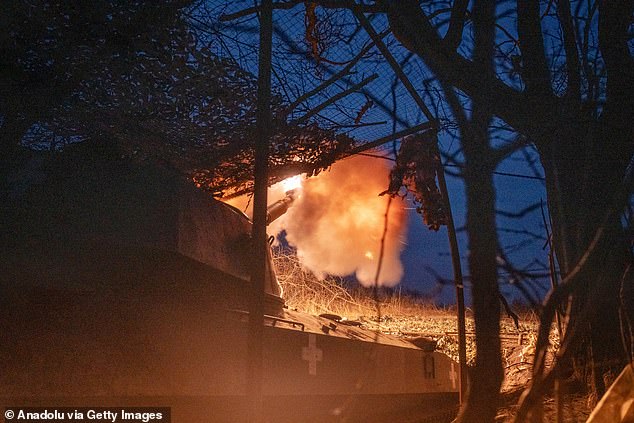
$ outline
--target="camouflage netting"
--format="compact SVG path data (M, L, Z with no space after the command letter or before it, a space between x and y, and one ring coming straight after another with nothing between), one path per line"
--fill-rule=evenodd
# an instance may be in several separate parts
M432 131L419 135L407 137L402 141L395 167L391 170L389 189L385 192L393 196L398 195L404 189L404 195L411 194L417 206L417 212L423 216L424 223L432 230L438 231L440 226L447 225L448 217L447 204L436 183L437 171L440 167L440 160L435 137Z
M327 168L346 152L355 143L351 138L331 130L324 130L316 126L311 126L303 128L286 125L275 133L277 134L272 138L269 167L269 179L271 184L297 174L304 173L314 175ZM246 148L233 155L231 160L218 160L217 165L196 169L193 173L193 178L197 186L210 190L217 197L229 197L253 190L253 181L249 176L253 174L254 160L255 159L251 141Z
M159 163L177 170L217 197L228 197L252 190L253 150L257 136L256 125L259 24L253 13L241 13L252 6L251 2L173 0L143 1L129 5L109 0L99 0L90 11L89 20L82 19L87 11L80 8L66 13L59 7L39 5L36 19L27 26L21 17L32 12L19 3L7 24L15 36L0 46L7 54L1 62L12 71L11 84L2 85L0 95L19 106L10 124L23 129L22 145L37 150L64 150L68 145L88 141L115 144L124 155L142 163ZM427 121L418 108L410 108L411 100L369 36L349 23L356 21L349 11L323 8L310 3L285 10L276 10L271 68L272 72L270 184L299 173L315 174L325 169L352 149ZM408 76L416 86L425 86L426 72L408 65L409 58L402 49L394 49L395 59L407 67ZM385 31L385 19L374 20L387 45L394 47L399 43ZM374 153L385 154L380 146L373 149Z

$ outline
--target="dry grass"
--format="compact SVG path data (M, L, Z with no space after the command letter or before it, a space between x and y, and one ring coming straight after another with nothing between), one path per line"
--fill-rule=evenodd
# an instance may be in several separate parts
M376 299L373 288L351 287L341 278L331 277L320 279L303 269L296 256L282 249L273 248L273 258L278 280L283 290L283 296L288 307L313 314L330 313L339 315L352 320L363 318L382 316L381 323L389 322L389 316L399 316L416 315L422 311L427 314L440 315L446 315L447 311L429 303L424 303L421 299L405 294L398 290L379 289ZM377 325L378 329L390 331L390 325Z
M359 287L350 288L339 278L330 277L320 280L311 273L304 271L295 255L279 248L274 248L274 261L278 278L284 292L283 296L288 307L312 314L332 313L347 319L361 321L366 328L405 337L424 336L435 339L439 350L458 360L457 320L455 307L441 308L416 296L404 294L399 290L379 290L376 296L373 290ZM516 328L510 318L502 318L501 335L503 339L503 353L505 358L510 357L521 335L524 344L534 347L538 322L537 317L530 311L520 312L520 327ZM466 320L468 364L472 364L475 358L474 321L468 309Z
M282 288L284 300L289 308L300 310L311 314L318 315L324 313L330 313L353 319L371 312L372 308L344 288L341 279L331 277L321 280L316 277L311 273L303 270L297 257L278 248L273 248L273 258L278 280Z

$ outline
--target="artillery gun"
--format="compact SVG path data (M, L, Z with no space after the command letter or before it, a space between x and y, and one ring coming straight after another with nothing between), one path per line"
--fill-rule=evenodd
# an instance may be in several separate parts
M27 180L28 184L14 191L0 211L2 221L0 271L0 404L15 406L66 406L78 407L171 406L172 422L246 422L249 264L251 222L239 210L213 199L186 180L157 167L140 167L121 160L95 160L88 164L70 159L41 167L38 176ZM422 349L405 340L285 308L270 260L267 274L263 364L264 422L328 422L437 421L456 410L458 395L457 364L442 353ZM271 221L285 212L293 201L293 193L268 208Z

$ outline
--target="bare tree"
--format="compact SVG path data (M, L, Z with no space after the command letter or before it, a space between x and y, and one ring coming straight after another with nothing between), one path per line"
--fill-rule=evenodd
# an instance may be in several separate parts
M484 206L471 200L493 194L481 179L506 155L523 143L532 142L537 147L546 176L548 203L553 225L553 245L562 276L566 282L549 297L548 307L568 309L568 329L565 333L563 355L555 365L564 367L560 375L574 367L576 375L586 381L596 397L602 395L610 378L628 359L621 346L619 326L619 292L621 285L632 283L625 271L632 257L620 219L621 212L631 192L622 182L634 150L634 66L630 28L634 5L632 1L572 1L542 2L531 0L499 3L496 18L483 23L476 3L471 10L466 1L454 1L449 9L434 3L421 4L417 1L384 1L362 6L342 0L321 2L326 7L350 7L387 15L394 35L406 49L416 54L443 83L448 101L454 88L467 95L473 103L472 118L461 128L471 128L483 106L488 113L501 119L523 136L517 144L498 150L481 150L472 129L462 132L464 156L479 159L480 174L472 176L473 168L465 168L469 213ZM480 38L485 24L496 30L494 51L496 77L488 79L482 70ZM475 246L472 231L484 231L482 224L478 229L468 226L471 254L482 254L483 245ZM532 391L542 391L552 385L553 377L539 377ZM487 261L470 262L472 276L488 267ZM548 333L554 313L543 313L542 332ZM489 316L476 317L476 325L483 325L499 311L492 304ZM490 296L477 290L474 282L474 303L479 295ZM492 388L498 376L494 371L490 376ZM538 364L534 372L539 376L544 368ZM548 340L539 344L542 354ZM477 377L473 389L480 389ZM488 359L498 360L492 352Z
M503 377L499 336L499 323L500 307L496 260L498 245L495 217L495 191L493 185L493 172L497 163L491 157L495 151L490 147L489 128L492 118L492 111L485 94L495 80L493 56L494 49L495 7L493 2L479 1L474 3L472 19L474 27L474 65L482 79L483 91L473 98L471 117L467 117L463 106L456 97L452 87L443 80L446 97L458 122L465 159L464 177L467 197L467 227L470 251L468 261L471 275L474 317L476 324L476 361L467 398L458 418L458 422L472 422L493 421L496 415L499 392ZM394 9L389 16L393 19L401 12Z

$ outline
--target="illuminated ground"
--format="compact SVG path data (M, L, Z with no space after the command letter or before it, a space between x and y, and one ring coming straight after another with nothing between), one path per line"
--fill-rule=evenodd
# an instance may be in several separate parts
M388 295L381 295L378 302L372 296L371 290L347 290L342 288L339 280L333 279L320 280L302 270L295 256L277 253L275 259L278 277L285 293L286 304L291 308L314 314L329 313L360 322L364 327L405 338L423 336L437 340L437 349L458 360L457 321L455 308L439 308L426 301L408 296L395 291ZM501 320L501 337L505 371L505 378L502 388L502 403L496 422L512 422L519 396L530 380L538 320L534 312L527 310L515 310L519 317L519 329L515 325L512 318L504 316ZM569 390L564 407L564 422L584 422L591 411L588 405L587 396L579 392L572 386ZM475 357L474 327L471 311L467 310L466 328L467 334L467 363L472 365ZM556 421L554 400L548 397L544 404L546 421ZM550 342L556 346L559 339L553 331Z

